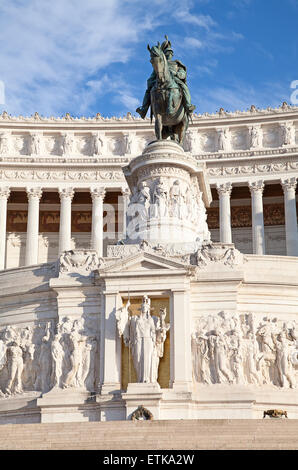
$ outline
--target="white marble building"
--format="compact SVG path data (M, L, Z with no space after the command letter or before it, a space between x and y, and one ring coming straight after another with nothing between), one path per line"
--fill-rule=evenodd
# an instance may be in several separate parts
M156 419L181 418L260 418L268 408L284 408L290 417L298 418L296 327L298 311L298 248L296 190L298 171L298 108L283 104L281 108L230 113L221 110L215 115L196 115L189 129L183 156L173 148L164 148L141 155L147 144L155 139L151 121L132 117L114 118L43 118L36 113L33 117L12 117L3 112L0 122L0 423L128 419L139 405L144 405ZM132 317L138 313L145 295L149 298L155 316L164 308L168 327L158 345L157 382L137 383L135 352L126 346L117 324L119 313L130 300ZM125 244L131 198L141 196L146 200L147 195L161 202L139 228L140 238L135 243ZM202 206L201 211L189 210L192 199ZM160 335L160 323L156 320L152 336ZM163 233L154 220L163 220ZM172 201L170 209L162 200ZM150 353L157 355L156 343Z

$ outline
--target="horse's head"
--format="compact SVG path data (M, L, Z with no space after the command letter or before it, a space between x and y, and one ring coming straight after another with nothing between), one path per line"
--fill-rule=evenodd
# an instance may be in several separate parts
M150 48L149 44L147 47L150 53L150 57L151 57L150 61L155 71L157 77L159 81L163 83L166 81L168 72L168 68L167 61L161 46L158 42L157 46L153 46Z

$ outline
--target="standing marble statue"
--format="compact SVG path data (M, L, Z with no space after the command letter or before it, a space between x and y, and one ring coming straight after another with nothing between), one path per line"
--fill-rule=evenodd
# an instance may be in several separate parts
M139 221L144 223L147 219L149 214L150 202L150 189L146 182L141 182L139 185L139 190L137 198Z
M49 391L50 385L49 381L51 372L51 323L49 322L46 326L46 330L41 342L39 358L39 379L42 392L46 392Z
M163 178L159 178L153 191L153 204L151 210L151 217L157 217L161 218L167 216L168 214L168 190L166 186L166 184Z
M51 346L52 368L52 386L55 387L60 387L60 381L62 374L62 369L63 359L64 353L62 345L60 341L61 340L61 336L58 332L54 337Z
M232 383L233 381L232 375L230 370L228 353L229 351L228 346L225 335L221 333L219 329L214 331L214 334L209 336L209 339L211 343L211 354L213 358L218 382L225 382Z
M257 126L253 126L250 130L251 144L251 148L256 149L261 147L262 145L262 131L261 127Z
M80 368L82 357L81 344L84 340L80 332L80 324L76 319L73 324L72 330L68 336L68 350L70 365L70 369L67 374L63 384L64 389L65 388L78 386L78 378L77 376Z
M41 136L38 134L35 133L31 135L31 154L33 155L37 155L40 153L41 147Z
M145 294L140 310L140 315L129 315L130 302L128 301L125 307L122 307L117 314L117 324L119 335L123 337L125 345L130 347L137 376L137 381L141 383L157 383L159 361L163 354L163 347L167 332L170 326L165 323L165 310L161 309L159 318L150 314L151 308L151 303L149 298Z
M135 136L133 134L127 133L125 134L124 135L124 153L127 154L131 154L133 153L134 139Z
M13 341L14 342L9 343L7 347L7 353L6 351L8 363L8 381L7 386L5 392L10 395L13 392L18 393L22 393L23 389L22 384L22 374L24 366L23 357L23 351L17 342Z
M0 136L0 154L8 154L10 150L10 134L3 132L2 132Z
M218 145L218 150L221 151L228 151L230 150L231 136L229 129L221 129L219 130Z
M96 155L102 155L104 146L104 142L101 134L99 133L94 133L93 136L93 154Z
M179 180L175 180L177 181L174 181L172 186L170 190L170 197L172 210L171 211L171 215L172 217L176 217L180 219L182 219L183 215L182 209L183 205L183 200L182 191Z
M62 146L63 155L70 155L73 153L74 149L74 139L73 135L65 133L63 137Z
M295 373L294 375L291 359L292 353L291 347L292 343L287 337L285 330L282 330L278 337L273 336L273 341L275 345L276 349L276 364L278 372L281 387L285 387L285 380L286 378L291 389L296 387Z
M292 122L288 122L283 125L282 130L283 146L288 146L295 145L295 129Z

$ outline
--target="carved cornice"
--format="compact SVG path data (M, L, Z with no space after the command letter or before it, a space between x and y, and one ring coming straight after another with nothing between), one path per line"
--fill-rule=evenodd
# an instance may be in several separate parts
M67 181L72 182L83 182L90 183L96 181L104 181L109 182L111 181L124 182L124 177L120 167L118 171L114 169L97 170L93 169L89 170L85 169L69 170L58 169L58 168L37 169L19 168L15 169L10 167L6 169L0 169L0 180L5 181L21 181L26 182L37 181L46 183L47 182L63 182Z
M298 151L298 147L296 145L291 147L281 147L266 149L244 150L240 150L236 151L232 150L229 152L215 152L196 154L195 153L194 158L200 161L205 161L209 162L220 159L222 161L236 159L243 159L253 157L260 157L268 156L266 157L278 156L283 157L284 154L291 155L297 155Z
M207 167L207 173L209 177L235 177L244 176L274 174L278 175L280 173L297 172L298 168L298 161L288 160L282 160L268 159L265 161L255 161L252 163L247 162L249 161L235 163L235 165L227 165L221 164L217 166L214 165Z

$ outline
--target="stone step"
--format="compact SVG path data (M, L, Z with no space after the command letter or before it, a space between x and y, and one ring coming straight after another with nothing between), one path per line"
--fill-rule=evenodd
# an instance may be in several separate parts
M14 450L19 449L86 449L103 449L107 450L142 449L154 450L191 449L298 449L298 420L271 420L207 420L135 422L124 421L118 422L93 422L75 423L13 424L0 426L0 449Z

